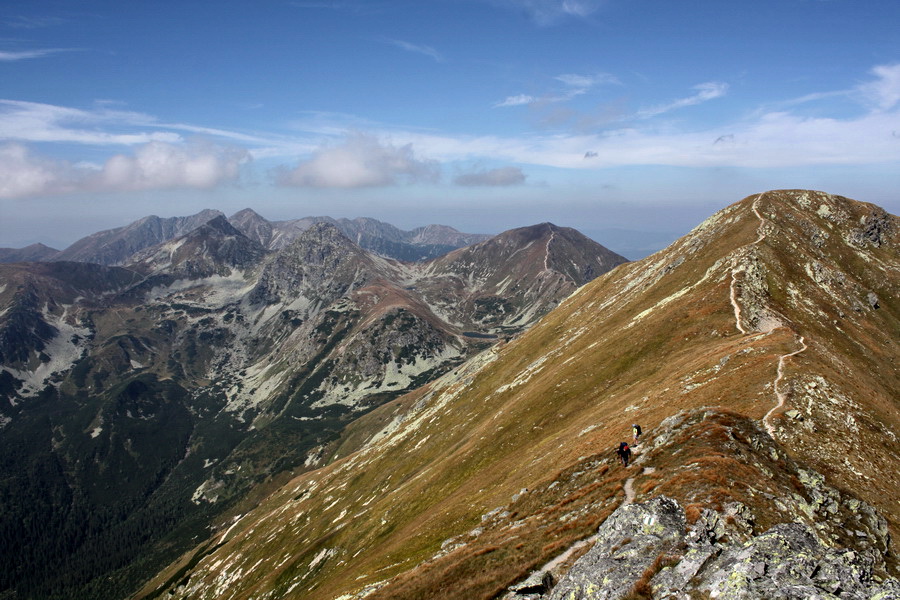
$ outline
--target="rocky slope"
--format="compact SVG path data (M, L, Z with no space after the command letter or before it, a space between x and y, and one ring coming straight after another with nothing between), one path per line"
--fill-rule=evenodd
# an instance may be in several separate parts
M276 480L291 469L307 470L325 458L326 447L353 418L441 375L494 341L491 327L463 311L452 322L417 289L441 290L427 264L400 263L365 251L328 223L313 224L282 249L272 252L239 231L220 214L179 237L138 252L126 267L67 262L0 265L0 429L0 557L0 590L41 597L119 597L170 553L201 533L209 521L268 478ZM504 292L471 283L461 291L452 286L438 295L462 306L470 295L489 294L530 314L506 331L520 332L582 282L563 272L555 292L520 300L516 295L547 275L543 266L527 267L525 252L501 265L485 265L490 253L471 260L470 267L479 272L507 270L512 285ZM587 240L573 260L588 260L579 276L595 268L603 247ZM23 545L31 549L24 557L14 551Z
M138 597L366 599L494 598L506 595L553 598L766 597L776 588L787 597L892 597L896 594L898 506L898 334L900 330L900 261L898 220L877 207L820 192L785 190L753 195L717 213L667 249L640 262L624 264L580 289L520 337L476 356L435 381L356 420L324 454L329 463L283 484L263 501L238 507L210 536L149 583ZM647 436L632 467L622 468L611 451L637 421Z

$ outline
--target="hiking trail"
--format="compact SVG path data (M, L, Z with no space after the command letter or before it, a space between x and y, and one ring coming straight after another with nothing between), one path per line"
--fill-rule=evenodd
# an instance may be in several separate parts
M805 342L805 338L801 336L799 340L801 348L790 353L780 356L777 371L777 376L773 384L778 403L766 413L762 420L763 424L771 437L775 438L774 426L771 424L770 419L774 412L784 406L786 399L786 392L779 390L779 385L784 376L784 367L786 359L796 355L806 350L807 346Z
M633 487L634 479L636 478L632 477L627 479L624 485L625 497L622 503L623 506L633 503L635 497L635 493Z
M787 395L784 391L779 390L779 385L784 377L784 367L787 359L805 351L808 347L803 336L798 336L801 348L792 352L779 356L776 378L773 383L773 388L776 394L777 402L775 406L770 409L762 419L762 423L771 437L775 438L775 430L770 421L771 416L785 404ZM741 307L737 299L736 275L746 271L746 267L741 265L732 267L730 290L729 294L735 317L736 327L740 333L745 335L751 333L741 324ZM765 229L768 222L759 212L758 203L765 193L759 193L752 203L753 212L759 220L759 225L757 229L758 236L756 240L738 249L739 254L745 249L758 244L765 240L767 235ZM769 329L763 332L768 333L777 328L770 325ZM788 329L797 335L792 329L784 325L779 325Z
M538 569L537 571L550 572L557 568L564 563L576 552L587 546L592 546L600 536L597 533L587 538L577 541L564 552L547 563ZM633 488L635 477L630 477L625 482L623 488L625 493L625 497L619 507L628 505L633 503L636 495ZM651 467L643 468L643 474L650 474L656 470Z

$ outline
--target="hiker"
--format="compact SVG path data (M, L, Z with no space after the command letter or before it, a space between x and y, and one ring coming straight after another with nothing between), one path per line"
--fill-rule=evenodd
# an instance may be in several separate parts
M640 425L636 424L632 425L633 440L634 446L638 445L640 436L641 436L642 432Z
M620 442L620 443L616 451L624 467L627 467L631 456L631 450L626 442Z

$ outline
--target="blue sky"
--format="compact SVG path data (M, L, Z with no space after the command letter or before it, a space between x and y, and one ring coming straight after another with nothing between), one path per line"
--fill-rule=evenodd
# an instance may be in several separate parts
M643 231L656 240L682 234L718 209L751 194L773 188L815 188L878 204L900 213L900 6L896 0L689 0L298 0L145 2L6 0L0 13L0 245L17 247L39 241L61 248L87 234L152 214L174 217L213 207L230 214L248 206L271 220L317 215L376 217L406 229L438 222L466 231L491 233L544 221L576 227L601 242L614 229Z

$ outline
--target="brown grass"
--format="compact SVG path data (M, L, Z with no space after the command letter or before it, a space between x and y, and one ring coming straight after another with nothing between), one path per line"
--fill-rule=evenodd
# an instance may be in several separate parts
M689 524L693 524L697 522L702 514L703 506L704 505L696 503L692 503L685 506L685 515L686 519Z
M662 570L667 567L677 564L681 557L675 556L664 552L658 555L652 564L647 567L642 573L641 577L634 583L628 594L621 599L623 600L649 600L653 598L651 582L652 578Z

